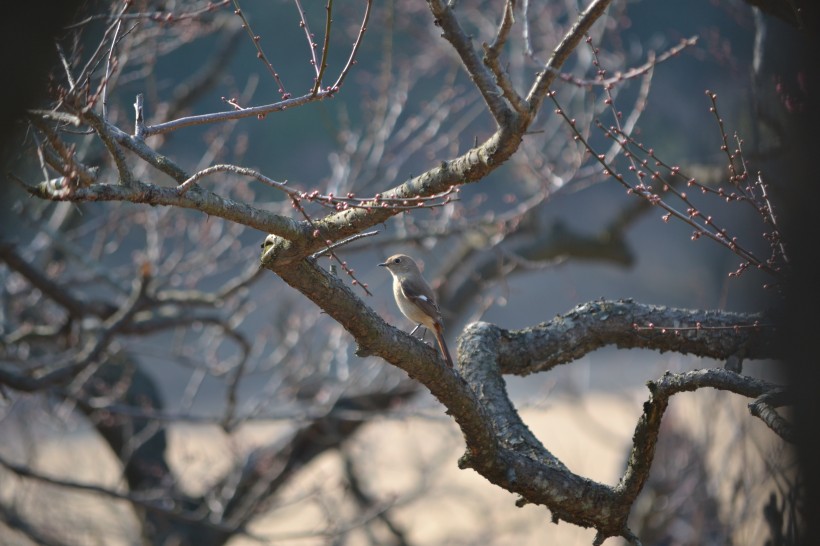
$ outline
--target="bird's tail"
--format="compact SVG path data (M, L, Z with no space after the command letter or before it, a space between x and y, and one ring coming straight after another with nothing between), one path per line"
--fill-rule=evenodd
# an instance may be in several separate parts
M454 367L453 366L453 361L443 337L443 330L440 324L435 324L434 334L435 336L444 358L450 368Z

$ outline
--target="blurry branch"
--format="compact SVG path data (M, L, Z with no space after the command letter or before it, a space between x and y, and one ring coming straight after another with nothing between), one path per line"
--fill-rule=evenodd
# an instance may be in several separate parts
M253 283L261 278L262 270L254 265L254 267L250 268L243 274L229 280L216 292L209 292L197 290L187 290L165 289L158 290L152 297L159 303L167 304L214 305L219 304L236 293L240 290L249 286Z
M383 512L390 508L390 506L375 506L369 510L358 514L355 520L345 522L328 524L324 529L266 534L264 539L277 543L302 539L322 537L320 538L333 539L333 543L342 541L349 532L369 524L380 517Z
M559 220L546 227L540 214L546 195L540 195L514 209L510 213L493 218L484 225L468 231L463 238L464 242L450 253L445 261L445 269L439 272L440 277L448 280L439 287L440 306L456 316L465 311L475 300L475 296L482 293L490 283L518 272L551 265L568 259L593 260L628 267L633 263L634 257L624 238L625 228L639 216L628 207L606 228L597 234L576 233Z
M20 391L33 392L49 388L70 381L78 374L90 366L99 362L104 358L104 353L115 335L119 334L132 318L144 301L149 279L149 274L145 273L133 281L132 291L128 299L119 309L104 320L94 331L83 347L77 353L62 357L60 362L50 371L41 375L23 375L10 372L0 368L0 383Z
M115 307L103 301L97 300L81 299L73 295L68 287L62 286L48 277L37 267L29 262L17 252L16 245L0 240L0 261L4 262L9 268L23 276L29 283L66 310L70 317L80 318L92 314L98 316L108 316L116 311Z
M744 0L750 5L758 8L765 12L775 16L792 25L800 29L805 29L806 22L803 14L806 12L803 4L809 5L805 0Z
M326 23L324 43L322 51L322 59L321 64L317 61L316 52L317 43L314 40L314 35L311 31L303 9L300 0L294 0L295 5L299 13L300 21L300 27L304 30L311 56L311 62L316 76L312 92L315 94L318 90L321 84L321 75L326 67L326 57L330 34L330 28L332 21L331 15L332 11L332 0L328 0L326 8Z
M119 352L109 356L88 380L70 389L64 389L66 398L76 403L78 408L85 414L122 465L125 478L131 492L158 492L166 485L172 483L170 466L167 461L167 433L165 423L138 416L134 417L115 414L108 410L108 405L117 401L148 411L160 411L163 405L157 384L137 363L128 353ZM173 491L169 496L175 497L177 491Z
M193 291L168 290L156 292L151 281L149 268L145 267L134 281L130 297L120 305L100 300L83 301L71 294L70 287L47 278L41 271L21 257L12 245L3 242L0 246L0 259L26 279L31 285L44 293L65 309L71 319L77 320L80 335L89 337L85 347L75 353L69 352L56 367L47 373L35 376L16 373L0 368L0 382L16 389L31 392L65 383L89 366L103 359L103 354L115 336L148 334L168 330L178 326L198 323L215 325L228 338L233 340L240 349L240 368L251 352L251 343L232 326L227 319L215 314L194 311L189 308L204 305L212 307L220 304L233 293L259 278L259 272L256 268L226 284L220 292L206 295ZM61 328L38 327L25 323L21 327L0 338L4 348L30 336L47 336L56 340L59 335L69 333ZM83 323L78 320L91 315L98 317L102 323Z
M86 187L96 182L96 176L91 169L76 159L74 149L66 145L49 125L35 115L30 117L32 123L42 132L49 147L43 149L43 157L49 165L63 176L65 180L77 185Z
M518 114L524 114L528 106L515 89L507 73L501 66L499 59L500 54L507 40L514 21L513 11L515 3L511 0L507 0L504 11L503 17L498 29L496 37L491 45L483 44L484 54L484 62L491 70L495 78L496 85L501 89L504 96Z
M344 81L350 72L353 65L356 64L356 55L362 43L364 34L367 28L372 6L372 0L367 0L362 22L359 28L359 32L355 41L349 57L345 65L341 71L336 81L330 89L332 90L336 90L340 89Z
M81 492L95 493L114 500L126 501L151 513L157 513L171 519L194 524L222 532L234 534L240 533L247 534L241 530L211 521L199 513L180 510L174 506L170 507L164 506L168 503L167 492L161 490L136 493L123 493L107 487L48 476L32 470L29 466L12 462L0 455L0 466L23 478L27 478L43 483Z
M171 24L189 19L197 19L205 14L222 8L230 4L230 0L208 0L202 8L192 10L180 13L175 13L162 10L150 12L126 13L121 13L117 15L104 14L92 15L67 27L69 29L76 29L98 20L106 20L110 23L116 23L117 20L149 20L166 24ZM128 2L122 2L127 6Z
M0 520L6 526L11 529L16 530L27 537L31 541L39 546L65 546L65 543L48 536L34 524L26 520L26 518L16 510L10 507L5 503L0 503ZM0 462L1 467L3 462Z
M380 504L377 500L372 498L364 489L360 479L356 464L352 457L345 453L344 460L345 476L351 492L358 505L365 510L371 510ZM394 522L387 510L378 512L377 519L383 523L394 539L393 545L401 546L409 546L405 533L398 524Z
M222 488L227 497L221 519L232 527L242 528L270 504L272 497L299 471L319 455L328 450L337 449L361 426L369 421L373 414L378 414L414 396L419 390L413 382L403 382L386 391L340 397L324 416L317 418L297 432L281 446L264 446L251 453L238 477L228 476L223 482Z
M199 72L195 73L186 81L176 86L173 97L163 109L164 115L175 115L188 108L204 95L221 80L229 60L235 53L238 48L241 36L241 29L236 29L228 33L217 48L217 54L205 64ZM230 1L226 0L226 4Z

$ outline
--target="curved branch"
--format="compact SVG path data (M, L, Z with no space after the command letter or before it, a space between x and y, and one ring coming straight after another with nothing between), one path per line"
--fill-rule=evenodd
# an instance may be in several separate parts
M457 372L446 367L435 350L386 324L338 279L316 265L314 261L304 260L275 270L286 282L312 300L350 332L359 344L359 354L377 354L425 385L455 419L464 434L467 450L460 462L460 468L472 468L494 484L522 496L519 504L543 504L552 511L554 521L563 520L584 527L594 527L598 532L598 543L612 535L637 540L626 524L632 504L644 484L650 468L661 419L670 395L707 386L754 397L778 389L774 385L725 370L708 370L665 377L649 386L654 391L636 430L630 465L617 486L608 486L570 472L527 428L509 399L502 376L504 372L527 373L543 371L606 344L628 347L642 346L724 358L740 352L755 359L775 355L761 328L730 329L738 341L733 342L721 334L727 326L762 317L730 313L672 310L630 302L592 302L551 323L519 332L508 332L486 323L475 323L467 327L458 342L459 364ZM671 319L675 317L702 318L703 327L681 336L654 330L647 332L633 327L634 320L654 318ZM613 323L612 330L595 325ZM570 350L561 350L569 338Z
M558 316L551 321L519 331L500 330L505 342L499 357L499 366L503 374L522 375L549 370L557 365L573 361L601 347L612 345L622 348L640 348L661 351L670 351L723 360L735 355L757 359L777 357L770 325L765 327L766 319L762 314L745 314L714 310L689 310L642 304L629 299L617 301L601 300L579 305L568 313Z
M633 445L625 472L616 488L619 495L631 504L641 491L650 471L662 418L671 396L681 392L693 391L703 388L711 388L728 391L748 397L756 397L781 390L779 386L754 378L723 369L707 369L690 371L678 374L667 372L657 381L650 381L647 385L651 393L649 399L644 405L643 415L639 418L633 438Z

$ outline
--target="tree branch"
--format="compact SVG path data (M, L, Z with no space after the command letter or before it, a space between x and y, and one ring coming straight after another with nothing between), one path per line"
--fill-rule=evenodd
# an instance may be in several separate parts
M56 201L122 201L152 205L163 205L198 210L210 216L218 217L253 228L266 233L273 233L286 238L311 238L308 226L289 218L256 208L241 202L222 197L212 192L195 187L180 195L176 188L171 188L134 181L131 186L118 186L107 184L96 184L83 188L74 189L69 193L44 182L28 189L31 194L44 199Z
M520 504L532 503L546 505L553 513L553 519L598 529L599 542L612 535L637 540L626 524L632 503L642 487L651 465L658 429L669 396L677 392L710 386L754 397L777 387L721 369L661 379L653 390L653 396L637 428L630 466L616 488L573 474L532 435L509 400L501 373L510 372L521 374L544 371L609 343L622 347L646 347L723 358L741 351L755 359L776 355L758 328L743 328L743 320L759 320L763 317L718 312L670 310L630 302L592 302L549 324L518 332L508 332L486 323L475 323L467 327L458 342L458 372L447 369L433 349L388 326L356 297L341 281L307 260L275 270L289 284L307 296L354 336L362 353L379 355L425 385L455 419L464 434L467 450L459 466L474 469L491 482L522 497ZM703 319L701 329L686 330L685 336L658 330L643 331L632 325L643 320L683 320ZM734 336L721 335L728 329Z
M579 305L575 309L548 322L516 332L499 330L505 341L498 363L502 374L525 375L549 370L557 365L573 361L601 347L613 345L619 348L639 348L674 352L722 360L738 354L757 359L772 358L778 355L766 318L760 314L747 314L710 310L690 310L648 305L628 300L600 300Z
M529 108L527 115L515 115L501 99L488 68L481 63L468 38L458 24L451 9L440 0L430 0L430 9L445 30L445 36L452 40L469 72L474 78L492 111L503 119L496 132L482 144L449 161L443 161L437 166L384 193L385 198L399 199L432 195L444 192L454 186L476 182L495 170L516 152L530 124L537 114L544 95L557 72L594 22L603 14L610 0L595 0L569 31L556 49L545 70L538 75L528 98ZM379 207L375 202L373 209L360 208L334 213L314 222L321 232L331 234L334 240L345 238L384 222L400 211ZM274 235L266 238L263 265L275 271L277 264L288 265L320 250L324 243L314 238L288 239Z

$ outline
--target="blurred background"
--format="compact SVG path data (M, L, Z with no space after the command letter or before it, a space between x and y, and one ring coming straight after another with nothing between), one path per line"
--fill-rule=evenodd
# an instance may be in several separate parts
M515 508L515 497L455 465L464 448L459 430L428 393L380 359L357 357L351 337L337 324L257 262L264 233L190 210L130 204L49 202L30 197L24 189L51 177L42 157L42 135L20 122L4 142L0 250L2 364L9 377L42 377L100 351L82 372L55 384L10 383L0 391L0 469L1 541L5 544L494 544L590 544L595 532L552 522L544 507ZM481 319L511 330L536 325L589 300L629 298L646 304L760 313L780 304L775 278L752 268L735 277L741 258L646 204L601 172L548 101L517 154L483 181L461 187L457 200L440 207L398 215L369 236L336 251L374 295L360 294L364 302L397 327L411 329L394 304L388 274L376 265L398 251L418 258L440 298L451 348L466 324ZM555 84L556 99L599 153L616 152L596 121L608 128L618 110L634 141L683 173L711 190L727 185L728 162L707 90L713 90L728 139L741 138L746 170L761 174L775 203L797 190L779 172L791 160L790 139L806 99L799 62L784 55L784 44L801 39L794 20L735 1L693 0L689 2L614 2L593 33L564 66L567 81ZM191 174L218 162L243 165L294 188L338 195L372 196L461 153L493 134L495 124L423 2L375 2L356 62L339 93L330 99L266 116L191 127L147 139L148 144ZM653 475L629 522L645 544L787 544L794 525L793 462L787 448L762 423L749 417L745 399L724 392L700 391L676 396L664 423ZM181 117L277 102L282 96L231 4L181 1L131 2L121 25L107 91L107 120L132 133L134 97L143 93L148 125ZM511 395L534 433L573 471L610 485L618 482L647 391L644 383L663 374L724 364L687 356L611 347L540 375L506 378ZM296 3L247 0L239 6L288 93L309 93L315 75ZM574 20L580 6L573 2L527 2L516 8L516 23L504 53L510 75L521 93ZM79 70L109 36L122 4L91 3L53 32L70 72ZM690 199L761 259L770 255L766 224L755 207L691 189ZM199 185L228 198L300 219L281 191L227 174L203 179ZM335 81L361 28L365 2L335 3L327 81ZM498 2L461 1L456 12L476 45L493 40L502 11ZM117 176L99 138L67 127L60 136L107 182ZM29 107L56 108L66 76L57 50L48 46L49 78L40 80ZM111 315L138 294L133 328L104 337ZM307 2L301 7L322 52L325 3ZM173 187L175 181L134 157L127 158L140 181ZM596 79L596 61L608 76L644 67L612 87L613 109ZM773 362L746 362L744 372L774 381L784 381ZM167 512L150 509L156 499L167 499ZM199 515L196 520L174 516L172 508ZM317 219L328 211L315 205L306 211ZM102 54L94 83L109 66ZM622 156L612 161L626 172L628 164Z

